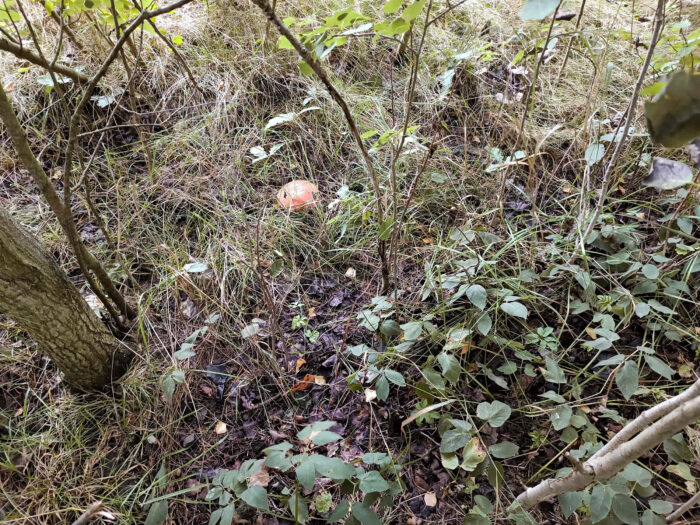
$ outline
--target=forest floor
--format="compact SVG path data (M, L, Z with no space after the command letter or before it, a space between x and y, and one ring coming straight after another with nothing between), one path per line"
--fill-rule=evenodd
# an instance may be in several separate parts
M0 523L69 524L96 500L104 506L92 523L142 523L155 503L167 501L170 524L204 524L218 505L206 497L216 473L265 456L262 450L286 440L301 451L298 431L324 420L343 438L313 451L359 465L368 452L386 453L393 461L381 473L402 489L378 510L382 523L485 523L507 523L509 505L524 488L571 467L567 454L582 458L638 413L693 383L700 345L698 200L683 190L662 192L641 186L653 154L684 156L683 151L662 153L648 141L641 106L598 224L584 243L582 213L593 208L616 125L624 116L651 30L652 4L599 1L587 6L581 25L584 36L566 50L577 19L557 22L529 106L524 105L550 24L519 20L520 3L466 1L427 31L413 100L407 105L412 61L398 57L396 41L357 37L331 53L325 63L363 132L378 131L366 140L381 180L387 210L407 209L390 256L394 292L383 294L373 190L342 114L317 80L300 74L293 51L276 49L277 33L249 2L192 3L159 23L178 43L196 85L177 57L152 35L145 35L134 106L119 98L126 86L118 63L86 117L92 123L81 140L82 162L93 162L86 181L105 231L78 190L73 210L83 239L140 313L124 340L134 354L129 371L104 394L79 394L65 386L55 368L10 320L0 319ZM665 508L649 501L682 503L698 490L700 431L692 427L639 460L628 478L639 513ZM2 54L0 72L37 154L59 185L63 117L53 91L41 84L40 71ZM0 197L15 217L43 241L87 298L92 300L58 224L2 134ZM293 476L265 468L262 484L273 497L269 514L239 505L235 523L294 523L283 496L294 489ZM317 183L321 201L311 212L286 212L274 203L280 187L295 178ZM300 493L310 502L311 522L324 522L323 501L347 498L341 486L324 477ZM396 181L390 176L394 143L374 144L385 130L400 129L409 106L413 140L398 159ZM539 523L585 523L587 510L570 514L554 499L531 511ZM284 16L320 20L345 4L279 3ZM680 2L668 8L668 26L696 16ZM66 59L93 68L89 53L68 47ZM657 67L674 52L668 42L659 45ZM457 467L470 453L479 457L471 469ZM414 174L419 173L410 204L405 204ZM355 9L370 11L382 7L359 2ZM581 2L572 1L565 10L577 12ZM57 30L46 23L46 41ZM604 523L620 523L612 513Z

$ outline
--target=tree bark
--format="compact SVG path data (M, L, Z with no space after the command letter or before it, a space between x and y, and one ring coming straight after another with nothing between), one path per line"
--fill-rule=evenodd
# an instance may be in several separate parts
M4 210L0 207L0 311L13 320L38 343L40 351L52 359L65 376L68 383L84 391L99 388L121 375L126 361L119 343L88 305L55 262L44 252L37 240L24 231Z

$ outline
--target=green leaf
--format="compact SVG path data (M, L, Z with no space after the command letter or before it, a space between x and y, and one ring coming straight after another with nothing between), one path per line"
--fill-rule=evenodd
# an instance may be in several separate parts
M587 148L584 154L584 158L589 166L592 166L598 163L603 157L606 149L604 144L596 143L591 143Z
M486 458L486 452L477 437L473 437L468 443L462 451L463 460L460 467L468 472L474 471Z
M569 426L573 411L571 407L567 405L560 405L553 410L551 414L552 427L557 431L560 431Z
M576 510L583 502L584 492L578 491L580 492L567 492L563 493L558 496L558 500L563 514L566 519L570 518Z
M663 500L654 499L649 501L649 505L651 510L657 514L666 515L664 514L669 514L673 511L674 507L671 503Z
M649 355L645 355L644 358L648 366L655 372L659 375L665 378L670 380L675 372L673 369L660 359L654 356Z
M333 503L331 494L327 492L324 492L317 495L314 499L314 505L319 513L324 513L328 512L331 508Z
M152 504L149 510L149 512L143 525L161 525L167 520L168 516L168 500L161 500Z
M389 465L391 462L391 458L388 454L381 452L367 452L362 457L362 461L366 464L370 465L375 464L379 466L380 468Z
M335 457L329 457L319 454L315 454L310 457L311 460L315 466L318 476L330 478L337 482L351 478L355 473L354 467L351 465L346 463L339 458Z
M315 479L316 469L314 463L306 459L302 459L301 463L295 467L295 471L298 479L301 484L305 489L309 490L313 489L315 483Z
M352 516L358 520L363 525L382 525L377 515L369 506L364 503L357 502L352 504Z
M471 303L475 305L478 308L483 311L485 309L487 300L487 293L484 287L477 284L475 284L468 287L466 291L466 294Z
M391 14L397 12L400 8L403 2L403 0L388 0L384 6L383 9L384 13L389 14Z
M219 524L222 525L232 525L233 519L235 512L235 504L232 502L227 505L221 509L220 521Z
M671 460L678 462L687 461L692 461L693 455L689 447L685 441L682 434L679 433L663 441L664 450Z
M394 217L388 217L380 224L378 233L378 237L380 241L385 241L389 239L393 230L393 225Z
M381 375L375 384L375 389L377 396L378 401L384 401L388 398L389 392L389 384L385 376Z
M344 518L347 514L350 508L350 503L346 500L342 500L336 507L329 517L327 521L332 523L339 521Z
M634 500L629 496L625 494L616 494L613 499L612 505L612 509L615 515L619 519L624 523L630 525L638 525L638 518L636 504Z
M454 355L444 352L443 352L436 357L441 366L443 376L452 384L456 384L459 380L461 369L460 362Z
M624 398L628 401L636 391L639 383L639 378L638 367L636 363L628 359L616 375L615 382Z
M223 510L222 508L214 510L211 514L209 521L209 525L216 525L219 523Z
M687 481L695 481L695 478L692 474L689 467L687 463L678 463L667 467L668 472L676 475Z
M529 20L536 21L541 20L553 13L559 4L561 0L526 0L525 4L521 9L519 13L520 18L524 20Z
M259 485L254 485L247 488L240 496L243 501L249 505L264 511L269 511L269 505L267 492L265 488Z
M377 492L382 492L389 489L389 485L384 479L378 471L369 471L359 475L356 477L360 480L359 487L361 491L366 493Z
M592 489L589 507L590 507L591 519L592 523L597 523L606 518L610 511L612 504L614 494L608 485L598 484Z
M405 9L402 14L403 19L409 22L413 20L418 17L426 4L426 0L417 0Z
M549 357L545 357L545 371L544 375L546 380L552 383L561 384L566 383L566 378L565 374L556 361Z
M414 341L418 339L422 333L423 323L419 321L412 322L406 323L400 326L404 333L403 336L405 341Z
M456 469L459 465L459 459L457 455L453 452L451 453L441 453L441 463L443 467L447 470L452 470Z
M277 47L280 49L285 49L292 50L295 48L294 47L288 39L284 36L280 36L277 43Z
M507 405L499 401L494 401L490 403L484 401L477 406L477 417L489 423L489 425L495 428L502 426L507 421L511 414L511 408Z
M514 456L518 453L519 447L514 443L507 441L496 444L489 446L489 452L495 457L499 459L505 459L510 458Z
M700 75L683 71L674 74L653 101L645 103L645 108L648 128L653 140L671 148L683 146L700 135Z
M304 498L299 496L300 495L296 492L288 499L288 506L297 523L304 523L308 520L309 514L308 507Z
M641 270L643 275L648 279L653 280L657 279L659 276L659 270L657 266L649 263L642 266Z
M485 336L489 333L492 327L492 321L488 313L484 312L479 318L476 323L476 328L479 332L481 334Z
M400 387L406 386L405 380L402 374L396 371L389 369L385 369L384 372L385 377L392 383Z
M441 440L440 449L441 453L449 453L454 452L465 446L469 442L470 438L469 434L467 434L459 430L447 430L443 435Z
M167 374L162 380L161 385L162 390L168 402L171 402L174 393L175 387L175 382L171 374Z
M528 310L522 303L515 301L511 302L505 302L501 303L501 308L504 312L508 314L519 318L526 319L528 314Z

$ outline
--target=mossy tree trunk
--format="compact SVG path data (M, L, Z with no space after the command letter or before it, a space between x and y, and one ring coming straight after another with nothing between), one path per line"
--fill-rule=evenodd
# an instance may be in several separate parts
M40 351L52 359L72 386L85 390L102 387L120 374L123 369L124 357L120 350L119 343L88 305L55 262L45 253L37 240L22 229L7 212L0 208L0 312L12 319L38 343Z

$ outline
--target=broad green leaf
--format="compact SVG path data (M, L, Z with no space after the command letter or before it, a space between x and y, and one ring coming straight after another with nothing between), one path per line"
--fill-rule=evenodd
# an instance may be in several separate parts
M598 163L603 157L606 149L604 144L596 143L591 143L587 148L585 152L584 157L588 165L592 166Z
M619 389L625 399L629 400L638 388L639 380L639 376L638 367L636 363L628 359L616 375L615 382Z
M452 452L452 453L441 453L441 463L443 467L448 470L452 470L456 469L459 465L459 459L456 453Z
M310 461L302 459L301 463L296 466L295 470L297 478L301 484L305 489L309 490L313 489L315 483L315 479L316 471L314 463Z
M471 303L475 305L478 308L483 311L485 309L487 300L487 293L484 287L477 284L469 286L466 290L466 294Z
M676 463L678 464L671 465L667 467L668 472L676 475L687 481L695 481L695 478L692 474L689 467L687 463Z
M486 458L486 451L483 447L478 437L473 437L467 444L463 450L462 454L463 460L460 467L468 472L474 471Z
M613 499L612 505L612 509L615 515L619 519L624 523L630 525L636 525L639 523L636 505L635 501L629 496L625 494L616 494Z
M487 422L491 426L496 428L502 426L507 421L511 414L511 408L507 405L499 401L494 401L490 403L484 401L477 406L477 417Z
M310 458L314 465L317 473L319 477L324 477L333 479L335 481L343 481L352 477L355 473L354 467L337 457L330 457L318 454L314 454Z
M419 321L412 322L406 323L400 326L403 331L404 340L409 341L414 341L418 339L422 333L423 323Z
M378 401L384 401L388 398L389 392L389 384L385 376L381 375L375 384L375 389L377 396Z
M269 511L269 505L267 492L265 488L259 485L254 485L247 488L240 496L243 501L249 505L264 511Z
M567 492L563 493L558 496L558 500L563 514L566 519L570 518L579 506L583 503L584 492Z
M541 20L553 13L559 4L561 0L526 0L524 5L519 12L520 19L536 21Z
M360 482L359 487L361 491L367 493L378 492L382 492L389 489L389 485L385 479L381 475L378 471L369 471L357 476Z
M149 512L143 525L162 525L167 520L168 516L168 500L161 500L152 504L149 510Z
M280 36L278 40L277 45L279 49L286 49L293 50L294 48L290 41L284 36Z
M598 484L593 489L591 493L590 504L591 521L595 524L601 521L607 517L611 508L614 494L608 485Z
M437 358L442 370L443 375L450 383L455 384L459 381L461 370L460 362L455 356L446 352L442 352Z
M476 328L479 333L485 336L489 333L492 327L492 321L488 313L484 311L481 315L476 323Z
M379 240L384 241L388 240L393 230L393 225L394 217L388 217L380 224L378 234Z
M655 372L659 375L665 378L670 380L675 372L673 369L660 359L654 356L650 355L645 355L644 358L648 366Z
M385 4L383 8L383 11L387 14L391 14L397 12L400 8L403 2L403 0L388 0Z
M449 453L454 452L462 448L470 441L470 435L459 430L447 430L443 435L441 440L440 449L441 453Z
M682 434L679 433L663 441L664 450L671 460L678 462L691 461L693 457L693 455Z
M504 312L508 314L519 318L526 319L528 314L528 310L522 303L515 301L511 302L505 302L501 303L501 308Z
M304 498L299 496L300 495L296 492L288 499L288 506L291 512L295 519L296 523L304 523L308 520L309 514L308 507Z
M364 503L356 502L352 504L352 516L358 520L362 525L382 525L380 520L376 513L367 505Z
M400 387L406 386L405 380L402 374L396 371L389 369L385 369L384 372L385 377L392 383Z
M569 426L573 412L572 408L567 405L561 405L556 407L551 414L552 427L557 431L560 431Z
M649 131L653 140L671 148L684 146L689 142L700 135L700 74L695 74L684 71L680 71L672 76L653 101L645 103L645 109Z
M659 277L659 270L657 266L649 263L642 266L641 270L643 275L648 279L654 280Z
M375 464L381 467L388 466L391 462L391 458L388 454L381 452L368 452L363 455L362 460L365 464L372 465L370 464Z
M510 458L514 456L518 453L519 447L514 443L507 441L496 444L489 446L489 452L495 457L499 459L505 459Z
M327 520L332 523L339 521L344 518L347 514L350 508L350 503L346 500L342 500L336 507Z
M549 357L545 357L545 378L548 382L552 383L561 384L566 383L566 377L564 372L559 366L557 362L553 359Z
M221 514L219 524L222 525L232 525L233 519L235 512L235 503L231 502L221 509Z
M663 514L661 515L669 514L673 511L674 507L671 503L663 500L654 499L649 501L649 505L651 510L657 514Z
M409 22L413 20L418 17L426 4L426 0L417 0L410 5L403 11L402 16L403 19Z

